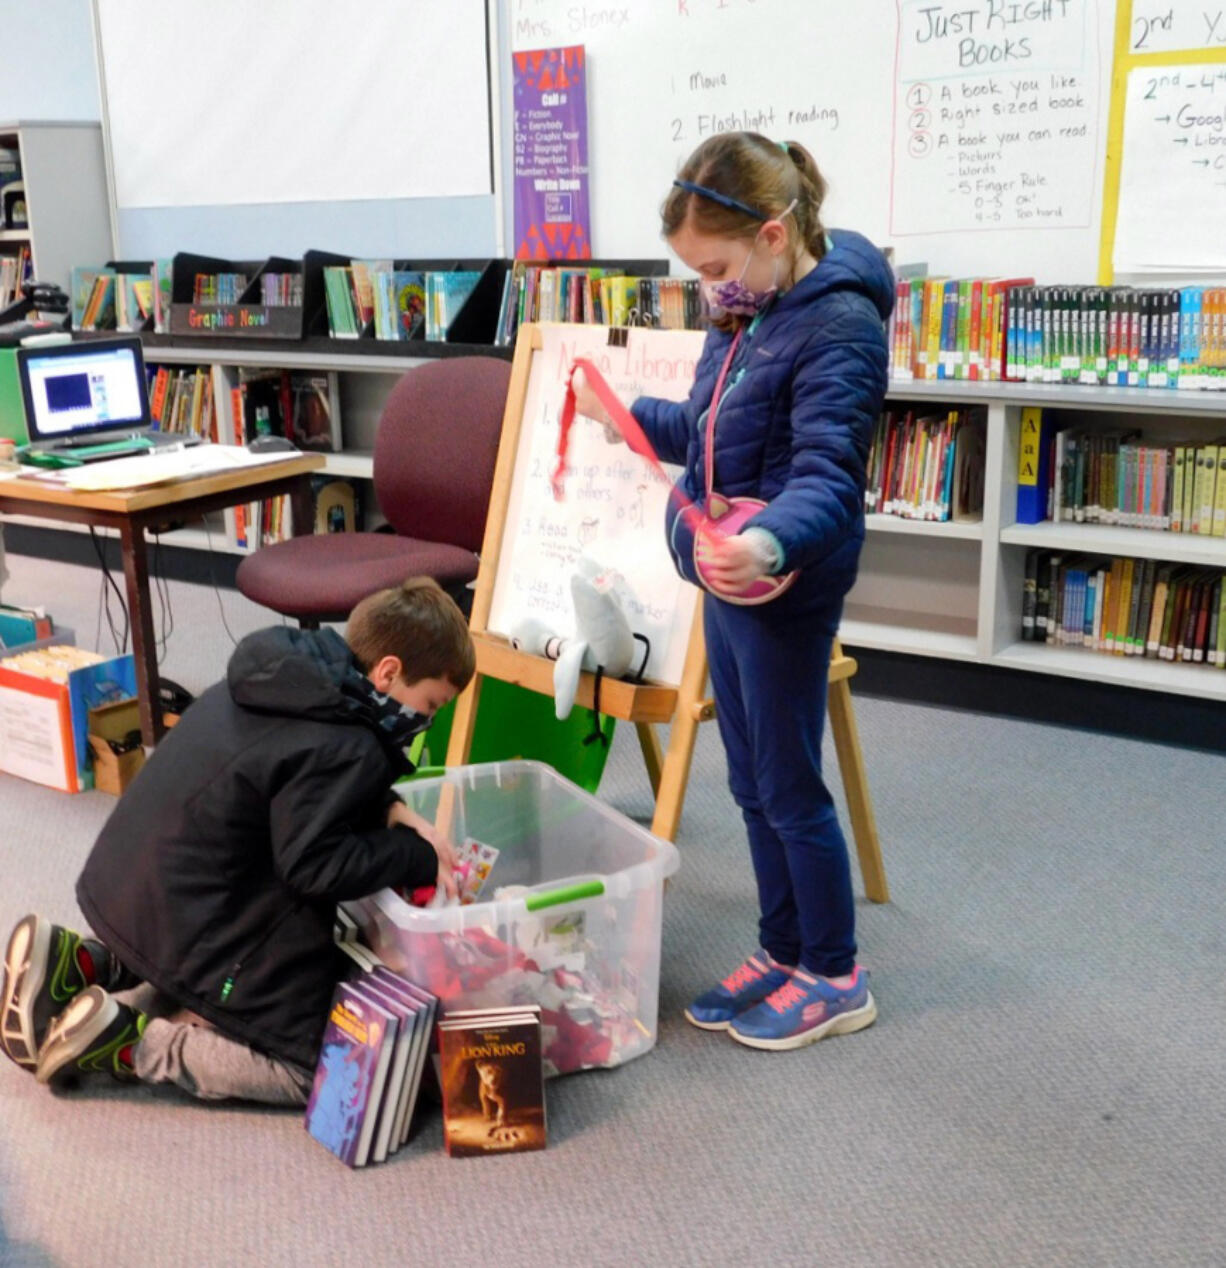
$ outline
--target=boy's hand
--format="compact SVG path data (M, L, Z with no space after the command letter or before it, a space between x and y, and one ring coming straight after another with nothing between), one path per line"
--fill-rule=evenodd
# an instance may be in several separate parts
M449 899L458 899L458 888L455 876L456 863L453 846L447 836L431 825L426 823L423 828L417 828L418 832L434 848L438 861L437 886L443 890Z
M390 807L388 813L388 826L404 826L414 831L431 845L438 858L437 884L451 898L458 897L458 889L454 874L455 866L454 848L447 836L426 819L412 811L401 801L397 800Z

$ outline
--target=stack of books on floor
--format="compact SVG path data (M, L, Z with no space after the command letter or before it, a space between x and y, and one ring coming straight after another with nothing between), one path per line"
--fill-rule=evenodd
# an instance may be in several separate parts
M1035 286L1033 278L920 278L898 280L895 312L891 320L891 377L897 380L1001 380L1050 383L1226 390L1226 288L1198 286L1175 288L1104 287L1080 285Z
M444 1135L447 1152L454 1156L539 1150L547 1146L541 1016L539 1006L519 1005L443 1011L436 996L388 968L376 954L358 940L358 924L343 903L337 909L335 938L348 969L333 998L305 1120L308 1132L351 1168L384 1161L408 1140L427 1065L442 1102Z
M1222 570L1128 558L1103 558L1032 549L1026 558L1022 613L1022 640L1086 648L1100 653L1203 664L1226 670L1226 594Z
M517 260L505 279L495 342L502 347L513 344L519 325L530 322L568 322L616 326L639 325L670 329L698 329L706 324L707 314L697 279L627 276L622 268L537 265Z
M342 909L338 913L338 946L353 964L353 978L337 985L323 1039L313 1086L304 1121L309 1134L351 1168L384 1161L408 1141L438 1007L438 999L389 969L356 941L356 926Z
M982 406L919 417L909 411L890 411L880 417L870 446L866 500L866 512L930 521L978 521L982 519L984 479L986 413Z

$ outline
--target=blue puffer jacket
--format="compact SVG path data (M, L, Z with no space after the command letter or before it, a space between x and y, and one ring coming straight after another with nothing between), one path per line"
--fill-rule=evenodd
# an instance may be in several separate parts
M859 233L835 230L829 235L833 244L816 268L768 306L751 333L744 335L727 377L716 420L714 489L728 496L751 496L770 503L750 522L772 533L783 553L782 571L802 570L792 590L760 610L776 616L829 612L833 628L843 597L854 583L864 534L865 467L873 428L881 410L887 382L887 351L884 324L893 306L894 280L883 254ZM678 487L700 505L705 495L704 461L706 413L732 334L712 329L707 338L688 400L677 403L642 396L631 408L662 460L686 467ZM694 583L692 536L673 499L668 515L668 541L679 573Z

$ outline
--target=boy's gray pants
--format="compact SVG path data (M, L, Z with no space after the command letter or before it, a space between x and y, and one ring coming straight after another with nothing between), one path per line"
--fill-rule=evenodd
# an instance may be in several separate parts
M133 1066L140 1081L150 1084L171 1083L202 1100L239 1099L286 1106L305 1106L311 1090L313 1076L299 1068L260 1053L212 1028L206 1021L185 1010L146 982L115 997L148 1016L143 1036L133 1049Z

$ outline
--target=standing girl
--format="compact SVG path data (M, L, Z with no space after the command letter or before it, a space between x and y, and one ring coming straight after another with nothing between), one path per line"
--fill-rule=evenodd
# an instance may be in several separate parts
M714 320L685 403L640 397L630 410L663 461L685 465L668 517L668 543L681 576L709 588L704 605L705 638L731 790L746 824L760 904L760 949L685 1011L694 1026L725 1031L750 1047L784 1050L870 1025L877 1015L866 972L857 962L848 850L820 769L829 657L846 593L855 580L864 533L865 463L887 383L886 321L895 285L883 254L858 233L824 230L819 214L826 186L809 152L795 143L777 144L754 132L710 138L689 157L662 208L663 234L672 249L700 277ZM682 497L709 508L711 492L766 503L736 535L704 537L696 564L691 519L681 513ZM768 602L751 605L718 597L769 591L769 578L797 572L793 582ZM576 375L577 409L607 425L611 420L589 385ZM713 464L707 465L709 426Z

